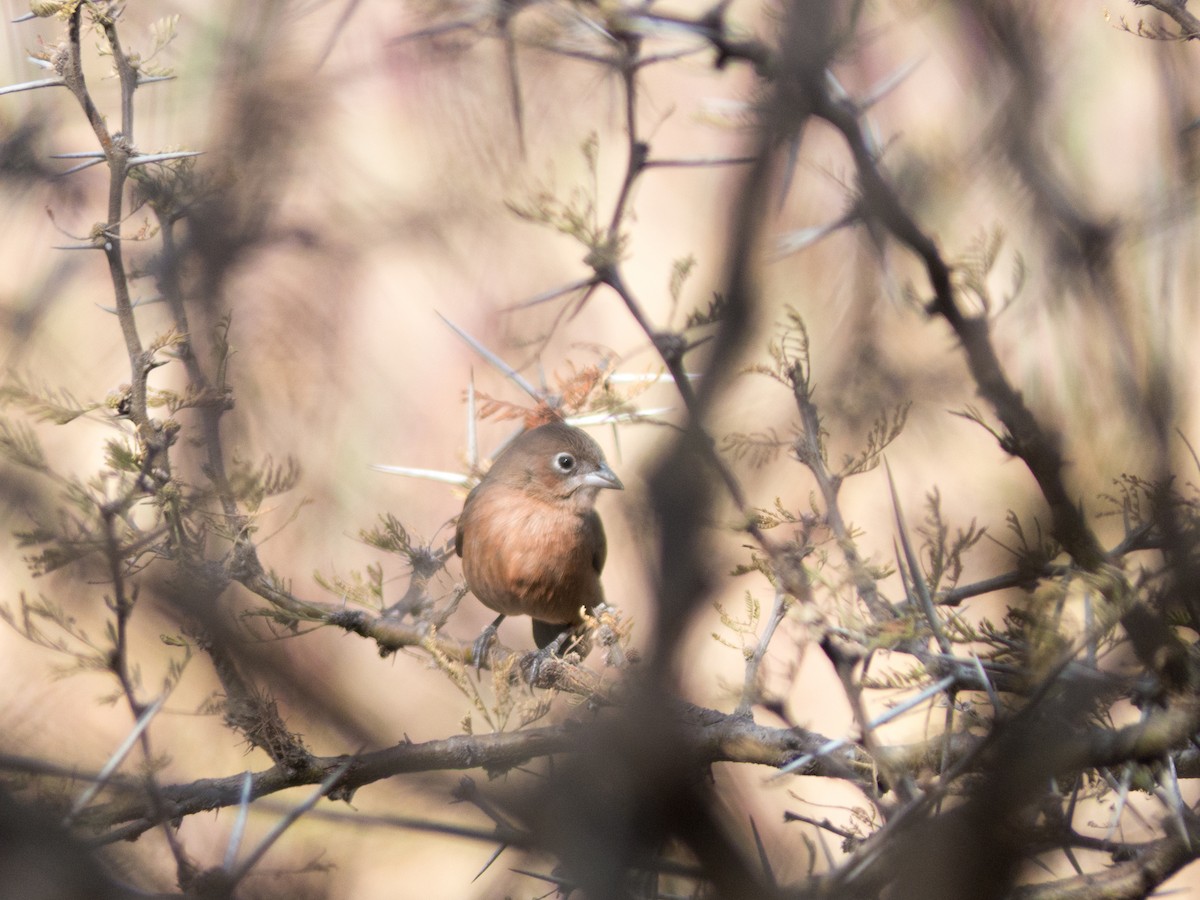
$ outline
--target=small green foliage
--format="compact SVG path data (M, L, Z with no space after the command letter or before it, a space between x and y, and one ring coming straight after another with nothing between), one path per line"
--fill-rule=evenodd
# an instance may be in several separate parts
M313 577L318 586L334 595L343 603L350 603L374 609L382 609L384 601L384 584L382 567L376 563L368 566L365 574L356 570L344 577L335 573L327 576L318 571L313 572Z
M757 631L762 614L760 602L747 590L744 599L744 618L740 619L733 616L718 602L714 604L722 625L738 638L737 643L717 632L711 633L714 639L725 646L738 651L748 660L757 641Z
M598 177L599 143L598 131L591 131L580 145L580 151L585 161L589 174L594 184Z
M874 581L879 582L883 581L895 574L895 568L889 563L881 563L875 564L868 561L862 563L864 573ZM862 536L863 532L851 524L848 528L851 538L857 538Z
M31 0L29 7L34 16L45 18L56 16L65 19L77 5L80 0L35 0Z
M379 515L379 524L373 528L360 530L359 535L361 540L371 546L384 552L410 557L414 551L411 537L405 526L393 515L388 513Z
M67 483L63 490L63 499L77 511L65 507L58 510L53 521L35 519L30 527L14 531L18 546L24 548L41 548L40 552L23 558L31 572L38 576L60 569L97 552L107 552L107 541L100 513L101 500L86 485L73 481ZM112 523L118 548L136 537L123 519L115 518Z
M992 649L989 658L992 662L1024 664L1027 658L1027 643L1025 637L1026 627L1031 624L1032 617L1026 610L1016 607L1006 609L1002 625L997 625L987 618L982 619L978 627L982 640Z
M171 67L152 63L155 57L169 46L176 39L179 14L174 14L153 21L150 25L152 44L150 51L138 59L136 68L144 75L152 77L167 77L173 75L174 71Z
M1009 306L1018 296L1024 285L1026 274L1024 260L1019 253L1015 254L1010 276L1009 287L997 303L989 284L989 280L1004 244L1004 235L1001 229L996 228L990 231L984 231L971 242L961 258L953 262L952 267L959 293L973 300L985 314L999 313Z
M163 677L162 690L163 695L172 693L180 682L193 656L193 651L189 642L177 637L173 640L169 640L164 635L163 642L169 646L181 647L183 651L182 656L173 656L169 659L167 671Z
M110 439L105 444L105 463L111 470L135 474L141 471L141 457L133 445L124 439Z
M1135 25L1131 25L1125 16L1120 16L1115 21L1107 8L1103 12L1104 20L1112 27L1145 40L1169 42L1178 42L1182 40L1190 40L1195 36L1187 31L1179 34L1173 30L1162 27L1157 21L1151 22L1139 18Z
M1163 495L1162 487L1134 475L1124 473L1113 481L1114 491L1100 494L1100 499L1111 507L1103 510L1098 514L1104 516L1121 515L1125 522L1127 531L1148 521L1152 508L1149 501L1154 497Z
M908 411L911 405L906 403L894 408L890 414L886 412L880 414L875 420L866 438L866 445L857 456L846 455L843 460L843 465L836 478L843 479L870 471L878 466L882 453L901 433L906 423Z
M235 459L229 475L229 485L235 497L245 504L248 512L252 514L258 512L265 499L291 491L299 483L301 472L298 462L291 456L286 457L282 463L276 464L269 454L256 469L242 461Z
M761 574L773 583L774 579L774 574L769 560L755 551L750 550L750 562L736 565L731 571L732 576L738 576L751 573L757 573Z
M0 604L0 619L8 624L15 632L36 645L68 658L69 662L55 667L57 677L64 677L82 671L106 671L110 669L112 637L108 646L92 639L65 607L41 595L32 601L23 591L19 596L16 612Z
M211 194L214 188L212 176L206 170L196 170L196 157L183 157L161 161L154 164L137 166L129 170L129 177L134 189L133 201L139 206L144 204L154 211L160 220L168 223L180 219L204 197Z
M598 272L610 267L622 257L626 240L620 233L610 234L609 229L599 222L597 210L598 180L598 136L593 132L580 147L589 180L586 186L575 186L563 200L553 182L538 187L525 202L509 200L506 204L510 211L525 221L549 227L575 240L589 250L584 261Z
M461 661L446 654L437 642L437 628L431 628L429 636L422 642L422 647L429 653L433 663L469 701L473 709L482 716L492 731L503 731L515 714L519 722L524 716L542 717L547 710L539 712L518 701L512 690L512 684L520 654L508 654L491 670L490 687L490 700L481 689L482 684L471 677L467 666ZM465 733L471 733L474 729L469 710L461 721Z
M380 514L378 524L373 528L360 530L359 537L363 542L383 552L397 555L403 558L412 570L415 578L426 580L434 575L444 567L444 553L413 537L401 521L391 514Z
M751 467L760 468L774 461L783 449L793 445L794 439L781 438L774 428L765 431L748 433L734 432L725 436L720 445L721 450L732 455L735 460L748 462Z
M1099 494L1106 507L1097 514L1102 517L1120 515L1127 535L1138 529L1149 529L1157 517L1168 511L1182 527L1193 529L1200 527L1200 497L1195 486L1190 486L1190 496L1186 496L1177 489L1175 480L1151 481L1132 474L1124 473L1113 481L1113 491Z
M669 284L669 294L671 301L668 321L673 321L678 308L684 286L694 270L696 263L695 256L689 255L675 259L672 264L672 269Z
M220 318L213 330L212 347L217 363L217 372L212 382L214 390L223 393L231 392L228 382L228 364L235 352L229 340L229 336L232 323L232 310Z
M963 571L963 554L984 537L986 529L978 527L974 519L965 531L959 528L952 539L950 535L950 526L943 518L939 491L935 488L927 494L925 520L915 529L924 539L921 549L921 557L927 564L925 575L930 592L935 594L944 583L948 588L956 585Z
M722 293L714 292L712 299L708 305L702 309L695 310L688 315L685 324L685 330L703 327L715 324L722 319L728 303Z
M949 611L942 619L942 625L944 632L949 639L956 643L977 643L982 642L983 638L979 630L975 627L962 616Z
M551 690L536 693L517 705L515 711L519 729L523 728L544 718L551 712L557 692Z
M925 667L920 665L915 665L903 670L886 670L881 667L874 670L870 678L864 677L862 683L864 687L875 689L904 689L927 685L929 678L929 674ZM917 635L921 631L918 624L913 620L909 638ZM878 645L881 649L892 645L896 642L882 642Z
M997 442L999 446L1007 452L1011 452L1012 442L1011 436L1004 432L999 431L989 424L984 415L978 408L968 404L962 411L952 411L952 414L976 424L988 432Z
M797 524L801 522L802 518L784 507L781 499L777 497L773 511L763 508L753 508L754 520L759 527L766 530L777 527L783 524Z
M175 328L170 328L165 331L155 336L147 347L147 351L152 354L156 354L163 350L174 349L187 343L187 337Z
M15 378L11 378L0 391L0 406L14 405L22 409L37 420L62 425L69 423L93 410L100 408L102 404L94 402L80 402L69 390L52 388L48 386L33 386Z
M19 466L43 473L47 472L47 463L39 441L31 428L27 425L4 418L0 418L0 454L9 461Z
M594 206L583 192L575 189L565 201L558 198L553 188L544 188L537 191L524 205L511 200L506 205L515 215L529 222L548 226L578 241L590 249L595 249L603 244L602 234L594 220Z
M684 285L694 270L696 263L695 257L690 254L685 257L674 260L669 285L669 294L674 304L678 304Z
M765 375L778 381L794 391L808 397L811 387L810 382L811 372L809 354L809 338L806 327L800 314L790 306L785 308L785 321L780 324L778 336L771 341L768 350L773 362L772 366L757 364L749 366L745 371Z
M1034 516L1032 534L1028 534L1015 511L1009 510L1006 515L1006 528L1016 539L1016 544L1011 546L995 541L1015 556L1020 569L1031 572L1041 572L1055 558L1061 553L1061 546L1051 537L1043 533L1040 521Z

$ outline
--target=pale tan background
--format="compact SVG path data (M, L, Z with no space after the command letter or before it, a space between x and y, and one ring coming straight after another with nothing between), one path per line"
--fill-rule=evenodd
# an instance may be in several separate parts
M467 381L515 403L524 399L436 318L442 313L517 363L530 357L518 344L545 332L558 304L506 315L500 309L585 274L577 244L517 219L503 205L552 180L565 193L585 177L579 147L592 130L599 134L602 219L624 165L618 90L600 68L528 50L520 55L528 134L527 159L518 158L500 44L484 38L393 44L423 23L419 4L360 3L323 64L318 58L345 4L279 5L280 19L254 35L242 3L132 3L122 28L127 45L147 41L149 20L177 13L179 38L165 55L179 79L139 91L138 147L200 149L219 156L233 88L224 66L233 44L258 39L262 78L280 79L279 113L305 120L280 155L274 230L294 235L246 257L231 295L236 409L227 420L228 447L247 458L295 456L306 476L264 519L262 557L303 595L322 597L311 572L346 574L380 558L354 536L388 510L425 538L444 540L462 499L447 487L376 474L371 462L464 470ZM1113 389L1115 361L1086 294L1063 284L1022 190L994 154L995 111L1006 85L981 79L986 69L947 5L900 2L872 5L865 40L836 72L855 94L913 62L916 70L870 113L889 165L950 259L993 227L1009 234L995 284L1002 294L1014 254L1025 257L1029 283L996 325L1005 364L1035 410L1065 431L1072 482L1090 505L1112 478L1146 463ZM894 247L881 267L865 234L849 229L802 253L768 265L756 347L762 349L785 303L803 313L813 338L814 368L835 456L854 450L881 403L912 400L911 422L888 456L910 519L935 485L952 520L963 525L976 517L1002 539L1005 511L1030 509L1030 479L981 429L949 414L974 400L948 330L904 305L898 288L919 271ZM1163 66L1196 80L1195 48L1140 40L1114 26L1095 2L1062 2L1037 14L1044 38L1055 46L1045 136L1071 187L1100 219L1162 209L1173 195L1174 139L1161 104ZM0 200L0 300L9 324L0 342L5 367L98 400L128 377L102 258L51 250L102 218L105 175L95 168L50 190L13 191ZM489 896L507 879L505 857L474 886L469 882L493 848L462 840L304 819L267 859L263 871L287 870L319 857L332 871L281 877L299 894L311 888L344 898ZM671 260L692 253L699 263L683 297L683 311L705 304L720 284L725 227L737 170L650 171L636 192L628 262L629 281L657 322L666 320ZM113 686L98 674L53 677L60 658L0 628L0 718L9 749L96 769L130 728L127 709L98 702ZM382 660L366 642L327 629L291 641L314 681L339 692L384 741L427 740L457 733L467 702L417 654ZM753 100L745 71L714 72L704 54L648 73L641 122L657 157L740 153L751 138L733 104ZM1195 223L1190 211L1123 230L1122 277L1153 328L1132 336L1142 355L1167 355L1182 367L1195 344ZM596 432L628 489L601 502L611 541L606 591L645 630L653 626L644 476L662 432L642 427ZM266 759L237 745L216 719L192 716L216 684L198 656L155 733L169 782L263 768ZM554 336L540 358L548 376L591 362L594 343L628 357L624 372L654 371L652 354L615 296L602 291ZM844 211L852 167L828 129L810 127L792 187L769 233L829 222ZM851 718L823 660L803 652L804 625L789 622L768 672L798 721L834 737L846 733ZM859 802L845 790L798 780L764 786L762 772L717 772L771 823L766 844L782 878L801 876L808 862L791 833L775 827L780 808L841 816L786 795L842 806ZM485 825L470 809L446 805L455 777L398 779L360 791L354 809ZM739 655L711 640L716 614L693 627L686 687L698 701L728 709L741 672ZM34 108L49 119L46 152L92 149L92 139L68 93L43 91L0 98L0 127ZM729 396L721 423L726 430L786 429L795 418L786 392L764 379L747 378ZM876 562L891 560L893 525L881 471L849 482L843 504ZM8 544L3 602L12 607L20 590L56 596L100 634L102 587L85 592L63 575L31 581ZM97 418L39 432L60 468L84 476L98 469L109 427ZM800 468L785 460L762 471L741 470L755 504L805 506L812 487ZM40 36L55 40L55 21L4 26L0 78L6 84L42 77L23 57ZM186 820L180 839L207 866L221 859L233 816L228 813ZM119 851L149 884L171 885L169 858L157 833ZM157 636L172 627L146 609L135 647L150 694L165 664ZM456 636L472 637L488 617L468 598L452 625ZM768 586L744 577L722 591L733 611L746 590L769 603ZM1002 570L1007 555L984 544L968 578ZM112 116L116 89L93 59L95 94ZM749 28L768 28L755 3L735 3L735 18ZM317 753L352 751L319 731L303 735ZM250 842L274 823L280 804L252 816ZM647 392L642 405L680 407L668 386ZM0 510L5 533L25 524L19 503ZM146 335L166 318L151 306L138 312ZM397 597L406 585L398 562L383 560ZM915 736L927 723L913 715L889 734ZM524 647L525 625L509 622L501 638ZM482 426L485 447L507 435L508 424ZM740 540L727 537L729 564L740 558ZM537 896L543 888L524 880L515 895ZM869 345L878 370L855 359ZM25 8L3 2L6 22ZM1193 889L1186 873L1168 886Z

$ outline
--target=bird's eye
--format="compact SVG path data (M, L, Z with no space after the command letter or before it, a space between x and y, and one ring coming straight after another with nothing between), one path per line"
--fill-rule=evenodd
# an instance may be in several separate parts
M576 467L576 459L570 453L559 453L554 459L554 467L562 473L569 473Z

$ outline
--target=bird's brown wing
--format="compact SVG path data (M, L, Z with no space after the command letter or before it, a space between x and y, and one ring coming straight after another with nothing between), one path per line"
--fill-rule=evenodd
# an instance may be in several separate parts
M482 483L482 481L470 491L464 505L463 509L458 518L455 535L455 548L456 554L460 557L462 556L465 526L470 517L472 502L476 498Z
M596 510L589 510L585 520L585 527L588 531L593 548L592 565L598 576L602 571L607 557L607 545L605 532L600 518Z

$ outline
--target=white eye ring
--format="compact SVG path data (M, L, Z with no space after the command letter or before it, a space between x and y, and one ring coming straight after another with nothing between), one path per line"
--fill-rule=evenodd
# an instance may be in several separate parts
M576 460L570 453L558 453L554 458L553 463L554 468L560 472L565 474L573 471L576 465Z

